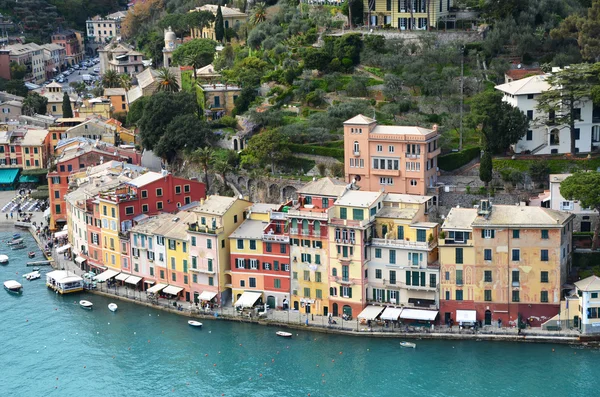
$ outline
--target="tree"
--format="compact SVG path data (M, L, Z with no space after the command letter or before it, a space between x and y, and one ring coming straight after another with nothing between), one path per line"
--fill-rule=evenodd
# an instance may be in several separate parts
M581 24L578 39L578 43L580 47L582 55L585 59L597 62L600 61L600 0L594 0L591 7L588 10L587 18Z
M212 148L208 147L197 149L193 152L191 157L193 162L199 164L202 168L204 173L204 177L206 189L207 193L209 190L209 183L208 172L213 160L213 152Z
M490 153L487 149L482 156L480 161L479 176L481 181L484 182L486 187L487 187L490 181L492 180L493 170L492 158Z
M137 125L139 121L142 117L144 113L144 106L149 102L151 97L147 96L142 96L132 103L129 107L129 111L127 114L126 122L125 124L130 127Z
M158 69L157 80L159 82L158 86L157 91L162 92L176 92L180 90L179 82L176 75L171 69L163 67L163 68Z
M77 94L80 97L88 90L87 85L82 81L78 81L80 82L73 82L69 83L69 85Z
M593 65L587 64L575 64L566 69L551 74L545 79L550 87L538 96L537 110L544 115L535 120L544 125L551 126L559 129L569 128L570 132L570 152L573 156L576 152L576 134L575 123L581 119L581 108L586 100L590 98L592 94L592 88L598 81L598 70Z
M197 148L206 146L214 142L215 136L206 122L197 120L194 114L180 114L173 118L167 125L164 133L154 147L154 153L168 162L171 163L180 155L182 151L191 152Z
M563 197L568 200L578 200L581 208L593 208L596 212L600 213L600 172L578 172L566 178L560 185L560 192ZM597 222L594 231L592 246L593 250L597 249L599 232L600 232L600 222Z
M189 12L185 14L184 18L184 22L187 27L187 30L190 31L193 29L197 29L201 31L204 28L210 26L211 23L215 21L215 16L211 12L207 11L199 11L195 12Z
M215 34L215 39L220 42L222 42L224 37L224 24L221 6L219 5L217 9L217 12L215 20L215 28L214 26Z
M118 73L115 71L111 69L112 70L108 70L103 74L102 79L102 86L105 88L115 88L119 87L120 83L120 79Z
M362 0L350 0L343 3L342 6L342 13L348 17L350 28L354 25L359 25L363 23L364 4Z
M24 78L27 72L27 66L25 65L19 64L15 62L10 62L10 74L12 79L21 80Z
M69 95L65 92L63 95L62 112L62 117L65 118L72 118L73 116L73 112Z
M501 92L496 91L485 91L473 97L471 107L471 111L468 117L468 123L474 128L479 128L483 136L485 152L498 152L506 150L510 145L518 142L527 132L529 125L527 117L518 109L503 101Z
M231 165L226 161L222 160L218 160L213 163L213 168L215 172L219 174L223 180L224 185L226 190L229 186L226 179L226 174L232 171L233 169Z
M29 91L24 84L23 80L18 80L14 79L10 80L7 80L0 78L0 91L5 91L11 94L19 96L26 97Z
M254 25L256 25L262 22L266 21L266 6L264 2L261 2L256 4L254 8L252 10L251 20Z
M48 99L40 95L36 92L30 92L24 100L23 102L22 109L23 114L30 116L37 114L46 115Z
M137 124L140 129L140 135L143 147L147 149L153 150L161 138L165 133L168 125L176 116L186 114L193 114L196 108L195 103L195 95L187 92L179 92L175 93L169 92L159 92L145 99L141 117L138 120ZM130 113L139 113L139 109L136 104L141 98L133 103Z
M194 39L178 47L173 53L173 64L192 66L193 68L194 79L196 80L197 78L196 70L212 63L216 50L216 42L208 39Z
M260 164L270 164L272 173L275 173L275 166L280 163L291 155L288 145L288 138L275 129L263 131L262 133L255 135L249 140L247 148L248 155L255 157Z
M130 75L126 74L121 74L119 77L119 86L125 90L125 97L127 108L129 108L128 93L132 86L132 81Z
M548 180L550 170L549 166L547 162L542 160L542 161L533 161L529 167L529 174L532 180L539 185L545 184Z

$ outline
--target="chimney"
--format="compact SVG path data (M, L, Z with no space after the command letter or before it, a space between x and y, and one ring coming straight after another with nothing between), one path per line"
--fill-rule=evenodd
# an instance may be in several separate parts
M438 130L438 126L439 125L435 124L432 126L432 130L435 132L439 131Z

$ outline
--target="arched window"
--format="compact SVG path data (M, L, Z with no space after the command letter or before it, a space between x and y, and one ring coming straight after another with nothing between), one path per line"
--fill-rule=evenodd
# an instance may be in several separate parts
M354 133L354 128L351 128L351 133Z
M359 134L362 134L362 128L359 129Z
M354 141L354 153L359 153L360 151L359 145L358 141Z
M332 276L335 276L333 277L337 276L337 270L336 268L332 268Z

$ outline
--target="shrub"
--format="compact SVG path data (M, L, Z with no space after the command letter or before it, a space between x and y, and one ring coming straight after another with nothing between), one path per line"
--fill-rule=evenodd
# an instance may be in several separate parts
M325 175L326 177L326 164L322 163L318 163L317 166L316 166L320 176L324 177Z
M327 147L308 145L296 144L290 144L289 147L292 152L301 153L332 157L342 161L344 160L344 149L333 148Z
M344 164L342 163L335 163L330 166L330 171L333 176L338 177L344 177Z
M49 191L47 190L39 190L31 193L31 198L34 199L41 200L45 200L49 199Z
M438 165L440 169L447 171L451 171L460 168L479 156L480 152L480 147L474 147L472 148L464 149L463 151L451 153L438 158Z

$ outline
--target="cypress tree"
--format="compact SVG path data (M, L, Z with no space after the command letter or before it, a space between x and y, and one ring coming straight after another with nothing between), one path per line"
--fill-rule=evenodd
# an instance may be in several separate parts
M481 181L484 182L486 187L487 187L489 183L492 179L492 175L493 169L492 158L489 150L486 150L481 158L480 164L479 175Z
M62 112L62 117L65 118L72 118L73 116L73 112L70 99L66 91L63 95Z
M224 22L220 4L218 7L216 16L215 21L215 39L221 43L224 37Z

